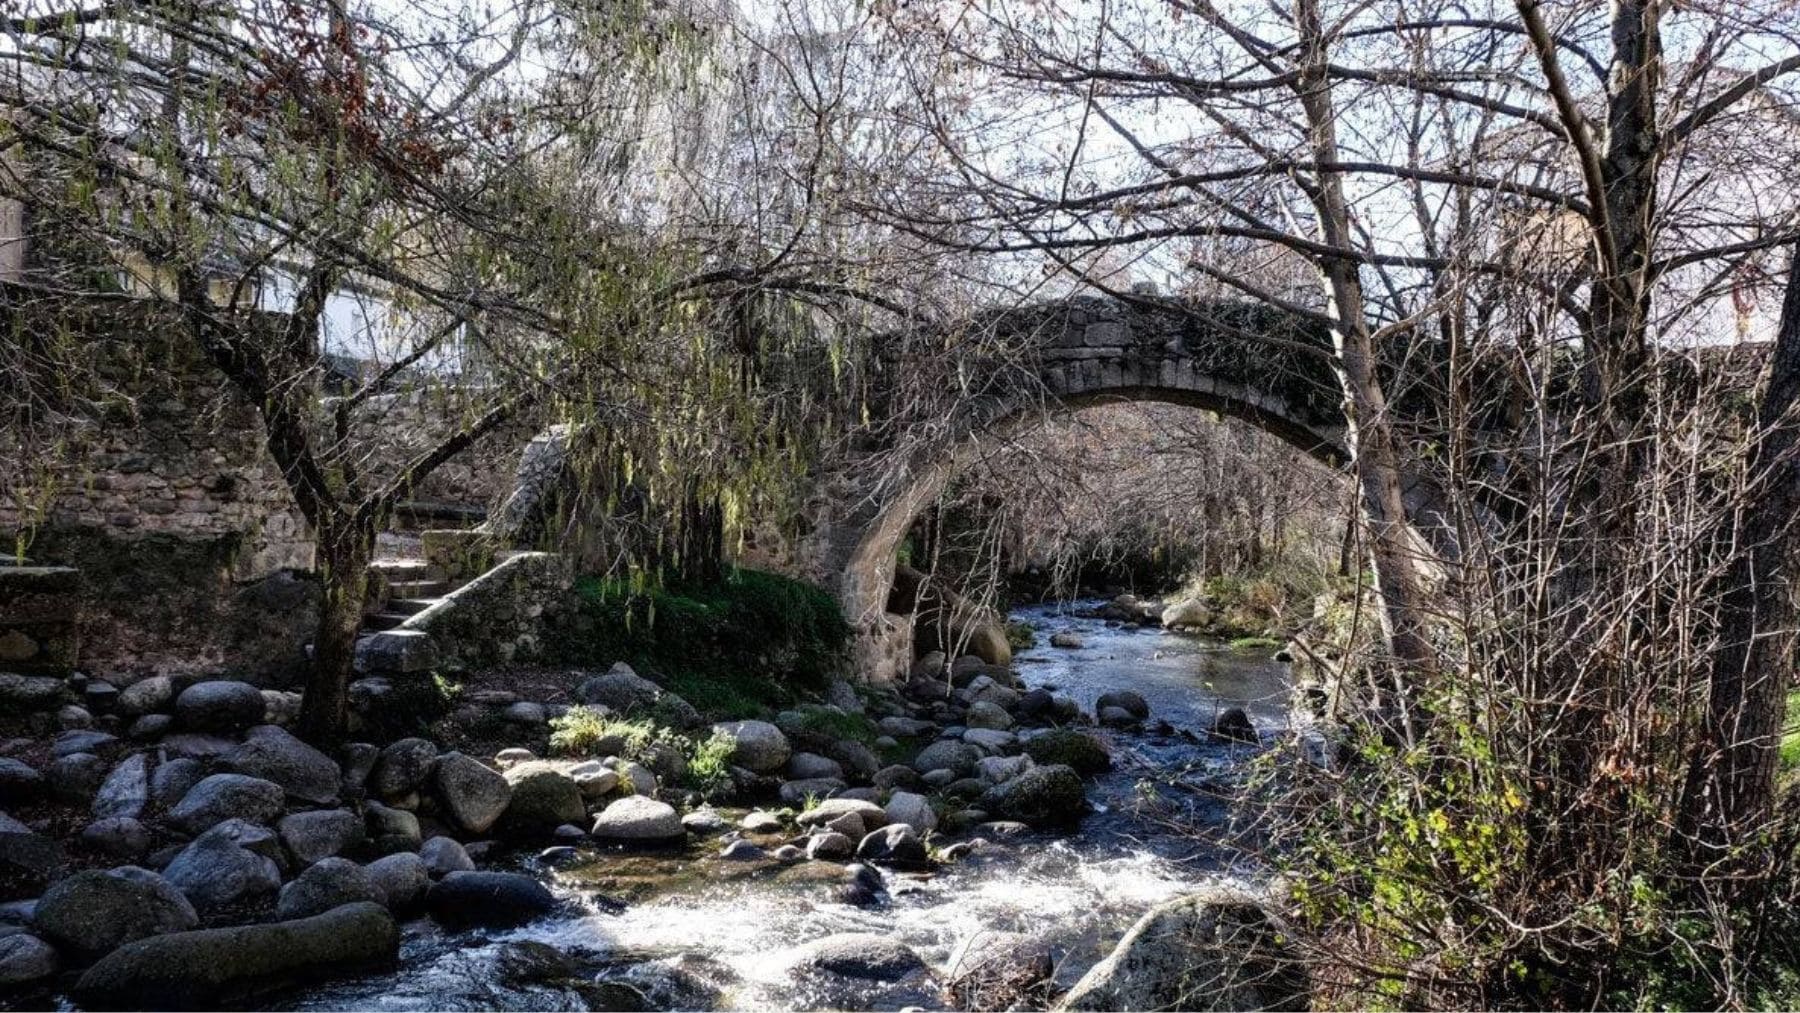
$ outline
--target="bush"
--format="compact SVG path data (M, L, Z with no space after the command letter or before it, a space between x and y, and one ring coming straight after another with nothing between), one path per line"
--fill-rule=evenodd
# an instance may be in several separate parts
M806 691L818 691L847 667L851 630L831 596L819 587L760 571L739 568L712 585L635 588L620 582L588 578L578 583L584 632L569 643L565 659L577 664L610 664L621 659L684 698L709 717L719 719L741 717L789 703Z

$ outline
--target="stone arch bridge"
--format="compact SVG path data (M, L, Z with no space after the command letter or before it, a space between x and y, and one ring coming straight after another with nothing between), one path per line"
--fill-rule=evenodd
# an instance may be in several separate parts
M1347 462L1346 425L1327 332L1312 321L1248 302L1201 302L1149 297L1122 299L1082 297L989 313L972 323L997 351L987 390L962 404L945 437L907 455L895 455L877 447L821 479L807 513L813 525L796 550L805 575L834 590L857 632L857 673L883 682L903 673L911 660L910 620L885 613L898 548L916 516L940 494L983 437L1036 425L1048 413L1119 401L1159 401L1195 407L1244 420L1279 437L1297 449L1333 466Z

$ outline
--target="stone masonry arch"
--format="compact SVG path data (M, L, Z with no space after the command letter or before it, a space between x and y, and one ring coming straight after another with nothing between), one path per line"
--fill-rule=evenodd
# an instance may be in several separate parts
M979 399L964 406L948 450L942 445L898 461L877 450L823 478L811 509L813 527L802 552L812 576L833 588L857 634L857 673L866 680L886 682L902 674L910 661L910 623L884 613L897 549L916 515L937 496L984 439L1039 424L1047 413L1121 401L1159 401L1204 409L1243 420L1336 467L1349 461L1346 426L1326 332L1310 320L1244 302L1201 302L1135 297L1127 301L1084 297L990 314L980 323L1005 339L1026 373L1015 395Z

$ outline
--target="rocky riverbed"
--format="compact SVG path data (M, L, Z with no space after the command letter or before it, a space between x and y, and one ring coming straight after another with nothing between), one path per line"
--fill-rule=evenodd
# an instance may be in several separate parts
M116 725L166 713L168 733L151 743L56 740L53 753L94 756L91 792L21 760L6 791L22 815L66 813L73 793L88 801L87 827L60 826L56 815L0 827L11 900L0 911L0 977L15 1003L113 1006L162 995L188 1006L245 1000L305 1008L944 1008L1051 1002L1077 985L1134 921L1158 904L1233 881L1215 837L1228 816L1215 790L1258 732L1279 724L1285 693L1283 666L1197 638L1041 607L1018 615L1039 629L1039 644L1006 668L928 658L899 692L838 700L863 709L883 734L872 744L830 739L795 712L718 728L732 743L732 783L708 804L642 751L643 760L542 758L519 749L473 758L416 738L326 757L272 725L274 702L219 682L171 688L167 700L127 700ZM581 676L576 698L621 712L648 703L679 721L683 707L633 672ZM193 968L172 986L168 967Z

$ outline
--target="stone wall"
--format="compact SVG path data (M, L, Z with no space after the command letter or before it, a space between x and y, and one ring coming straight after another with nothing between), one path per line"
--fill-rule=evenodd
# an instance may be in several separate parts
M570 576L565 561L555 553L521 552L511 556L432 606L405 621L398 629L428 634L439 660L449 668L466 670L539 660L552 631L574 606Z
M79 570L79 667L119 684L145 674L182 671L225 672L271 685L283 682L297 671L316 611L316 587L302 572L312 565L314 543L265 447L259 411L227 384L188 337L172 306L145 300L79 300L11 288L0 291L0 340L34 352L40 371L0 390L0 530L10 554Z
M81 592L79 573L73 568L0 565L0 669L17 673L66 675L73 670L78 653Z
M383 481L396 474L416 455L492 407L492 393L485 388L435 384L418 385L397 393L371 398L357 409L351 429L363 471L371 481ZM449 513L415 519L405 510L396 522L403 526L435 526L453 522L460 512L471 527L512 493L521 453L541 426L528 414L494 430L438 468L401 498L421 506L451 508ZM329 415L338 399L327 399L321 409Z
M311 566L312 540L272 460L267 456L258 410L229 386L191 342L169 306L144 300L91 304L60 298L5 307L0 323L5 339L46 348L46 356L69 355L59 389L8 388L19 393L5 397L8 422L0 432L0 530L29 555L45 558L35 547L40 529L105 531L117 536L162 535L202 539L235 536L238 552L229 562L232 577L251 580L285 568Z

